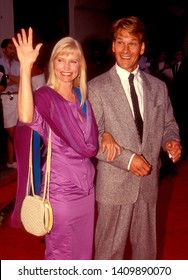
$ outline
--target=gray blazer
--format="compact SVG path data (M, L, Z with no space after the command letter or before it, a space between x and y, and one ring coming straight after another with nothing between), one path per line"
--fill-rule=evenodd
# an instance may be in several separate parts
M97 165L96 188L96 198L99 202L113 205L132 204L137 200L139 191L146 202L156 202L158 193L158 185L160 165L160 154L161 146L164 150L165 142L171 139L179 140L179 129L174 117L172 107L168 95L166 84L162 81L151 75L140 70L143 81L144 103L144 120L143 141L140 145L136 127L130 107L119 77L114 65L110 70L99 76L93 79L88 83L89 93L89 100L92 106L98 126L99 132L99 144L100 144L101 136L104 131L111 133L115 140L123 149L121 155L115 158L114 162L108 162L105 160L106 154L101 155L99 151L97 155L98 161ZM150 175L143 177L137 177L128 171L128 164L133 153L143 154L146 159L152 166L152 171Z

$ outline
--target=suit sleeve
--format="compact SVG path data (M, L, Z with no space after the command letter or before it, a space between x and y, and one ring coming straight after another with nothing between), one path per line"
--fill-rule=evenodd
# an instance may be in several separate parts
M166 150L165 145L167 141L172 140L180 141L179 130L179 128L174 116L173 109L170 99L168 95L167 91L165 91L164 103L166 108L165 109L165 123L163 136L162 141L162 147L165 151Z
M99 149L97 154L96 157L98 160L103 161L118 168L128 171L128 168L129 162L131 158L134 153L135 152L124 148L123 147L121 155L117 155L115 159L113 161L109 162L106 160L107 156L107 151L103 154L102 155L100 151L101 143L102 136L105 131L105 117L103 107L105 105L97 91L93 90L93 89L90 85L89 87L89 91L88 98L91 104L96 120L98 128L99 136L98 134ZM115 139L117 143L119 142Z

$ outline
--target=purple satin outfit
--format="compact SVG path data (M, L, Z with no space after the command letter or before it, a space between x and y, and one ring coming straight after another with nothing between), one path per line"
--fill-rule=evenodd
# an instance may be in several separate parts
M28 145L27 141L30 137L30 128L38 132L47 146L49 127L52 129L52 152L51 163L50 186L50 201L53 209L54 221L53 227L50 233L45 236L45 242L46 246L45 255L45 260L87 260L92 259L93 236L94 230L94 203L95 199L94 184L95 169L90 159L97 153L98 147L97 137L98 131L92 109L88 101L86 101L86 115L80 106L78 98L75 103L70 103L52 89L46 86L35 91L35 115L34 122L28 126L18 125L15 140L16 148L18 159L18 186L16 204L11 219L12 226L16 226L20 224L20 206L25 194L25 187L23 182L27 176L23 177L23 173L28 170L22 165L28 160L28 151L23 157L23 146L28 150ZM41 191L42 196L44 180L42 180ZM45 172L45 164L42 169L43 175ZM79 120L81 115L82 122Z

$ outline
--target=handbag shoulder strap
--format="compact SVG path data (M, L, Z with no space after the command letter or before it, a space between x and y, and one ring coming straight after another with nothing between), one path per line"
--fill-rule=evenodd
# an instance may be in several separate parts
M43 201L46 197L49 201L49 192L50 176L50 172L51 156L51 128L49 128L49 130L48 144L47 153L46 166L45 179L44 188Z
M31 132L30 142L29 159L28 175L27 182L27 188L26 195L28 195L30 191L30 185L31 187L32 195L36 194L35 193L34 191L33 176L33 170L32 155L32 146L33 136L33 132Z
M52 150L51 141L51 128L49 128L48 145L47 150L46 169L45 176L44 187L43 200L45 200L45 198L49 199L49 192L50 174L51 155L51 148ZM33 132L31 133L30 142L29 161L28 177L27 182L27 190L26 194L28 195L31 187L32 194L34 197L35 193L34 186L33 173L33 169L32 150L32 146L33 136Z

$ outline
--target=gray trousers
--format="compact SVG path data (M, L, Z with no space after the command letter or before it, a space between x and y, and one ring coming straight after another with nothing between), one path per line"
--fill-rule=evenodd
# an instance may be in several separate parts
M134 204L124 205L109 205L105 204L97 203L98 212L95 235L95 247L94 260L123 260L124 258L126 243L129 235L130 240L132 255L133 260L156 260L156 246L157 248L156 239L156 203L149 204L144 201L139 194L138 200Z

